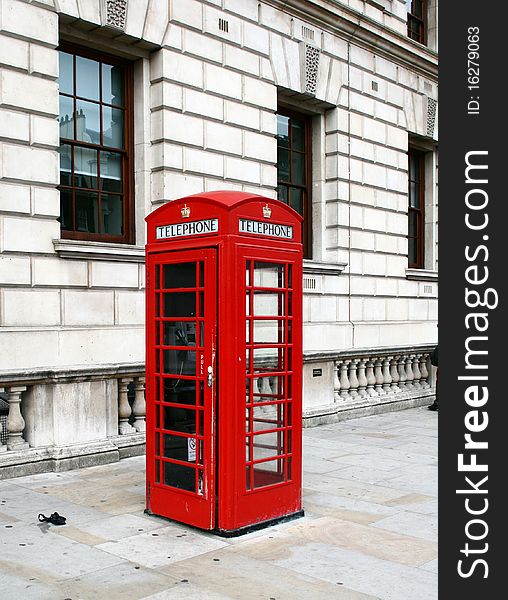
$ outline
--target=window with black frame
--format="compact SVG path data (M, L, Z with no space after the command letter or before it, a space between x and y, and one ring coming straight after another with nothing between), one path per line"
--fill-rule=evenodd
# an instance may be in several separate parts
M305 115L280 109L277 114L277 198L290 206L303 216L302 235L304 258L311 258L312 231L311 212L311 153L310 118Z
M130 163L131 143L130 139L131 97L131 73L130 64L115 58L83 50L78 50L71 46L60 46L59 51L59 74L60 176L61 222L62 236L67 238L128 243L133 241L132 237Z
M426 4L425 0L406 0L407 14L408 37L422 44L426 44Z
M410 147L408 154L409 178L408 201L408 266L411 268L424 268L424 255L425 251L424 234L425 181L425 153Z

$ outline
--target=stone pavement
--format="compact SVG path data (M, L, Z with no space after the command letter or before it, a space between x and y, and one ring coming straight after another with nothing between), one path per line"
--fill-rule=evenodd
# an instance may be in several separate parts
M420 408L362 418L304 430L304 518L232 539L225 539L144 514L144 457L129 458L115 464L59 473L42 474L0 481L0 599L5 600L219 600L235 599L248 600L430 600L437 599L437 414ZM67 517L67 525L60 527L37 521L37 514L56 511Z

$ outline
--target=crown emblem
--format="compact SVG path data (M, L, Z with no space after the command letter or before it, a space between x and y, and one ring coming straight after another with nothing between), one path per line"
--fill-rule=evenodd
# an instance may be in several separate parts
M270 218L272 212L267 203L263 208L263 216L266 218Z
M186 206L188 205L186 203L181 209L181 214L183 218L188 218L190 215L190 211L191 213L190 207Z

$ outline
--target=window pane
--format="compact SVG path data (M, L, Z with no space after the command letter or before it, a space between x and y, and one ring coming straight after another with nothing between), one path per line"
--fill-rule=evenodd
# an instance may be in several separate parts
M122 196L102 193L101 196L101 217L102 233L113 235L122 235L122 227L123 205Z
M256 261L254 264L254 285L260 287L277 287L284 288L284 264L261 262Z
M87 192L76 190L75 193L76 219L76 230L79 231L93 233L98 233L98 195L95 193Z
M109 104L123 105L124 101L123 94L123 70L117 66L102 64L102 101Z
M109 146L117 148L123 148L123 110L104 106L103 109L103 143L105 146Z
M163 464L164 484L170 486L189 491L196 492L195 475L195 468L191 468L177 464L164 462ZM186 443L185 438L184 441Z
M62 230L72 230L73 226L72 219L72 191L62 190L60 193L61 217L60 216L61 225Z
M303 190L298 188L290 188L290 200L289 205L300 214L303 214Z
M100 143L100 118L99 105L93 103L80 100L77 100L76 104L77 124L77 139L80 140L99 145Z
M291 120L292 146L292 150L305 151L305 126L304 122L293 119Z
M122 192L122 157L119 153L104 152L100 152L100 167L101 189L105 191L118 192Z
M60 161L60 184L70 186L71 184L72 155L72 150L70 145L65 144L59 147Z
M196 316L196 294L193 292L173 292L164 294L164 317L177 317Z
M411 181L410 186L409 206L414 208L418 208L420 207L419 196L419 187L416 183L412 182Z
M289 159L290 155L288 150L278 148L277 155L277 159L278 175L277 173L278 180L286 181L290 182L290 178Z
M166 264L163 268L164 275L163 284L164 288L168 289L181 288L192 288L196 287L196 262L187 262L189 263Z
M98 159L98 152L92 149L76 146L74 150L74 186L79 187L93 189L98 189L97 171Z
M277 115L277 137L278 145L288 148L289 146L289 118L285 116L281 115Z
M76 95L85 98L93 100L99 100L99 65L96 61L78 56L76 58Z
M416 237L417 235L417 215L414 211L410 211L408 216L409 226L409 236L412 237Z
M408 258L409 264L416 264L417 260L417 240L413 238L409 238L408 243Z
M73 106L73 99L65 96L59 96L59 114L60 134L60 138L70 139L74 139L74 129Z
M287 187L280 184L277 188L277 199L281 201L287 203L288 201L287 191Z
M306 155L294 152L292 154L292 178L291 182L297 184L301 185L305 185L306 181L306 165L305 156Z
M60 92L71 94L75 93L74 92L73 87L73 56L69 54L63 52L59 52L59 78L58 80Z

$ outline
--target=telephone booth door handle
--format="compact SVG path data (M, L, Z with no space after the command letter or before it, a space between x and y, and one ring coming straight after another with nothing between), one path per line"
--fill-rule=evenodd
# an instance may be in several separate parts
M207 384L211 389L213 381L212 368L211 366L208 366Z

